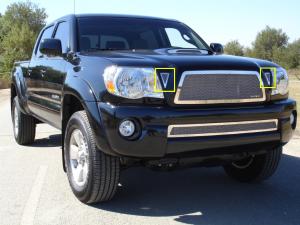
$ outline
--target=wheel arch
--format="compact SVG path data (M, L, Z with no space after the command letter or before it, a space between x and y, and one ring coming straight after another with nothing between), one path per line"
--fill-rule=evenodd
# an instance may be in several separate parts
M29 114L29 111L27 106L26 89L27 91L24 77L24 73L26 73L26 67L22 68L21 64L17 65L15 65L12 71L11 76L11 85L10 89L11 95L10 100L11 106L15 97L17 96L19 101L19 107L21 111L25 114Z
M94 94L91 88L87 82L77 77L71 75L69 79L65 81L63 92L62 100L61 113L61 117L62 125L61 123L62 137L62 156L63 168L65 172L66 170L64 156L65 146L64 141L66 130L67 124L70 118L74 113L78 111L85 110L86 112L93 131L95 135L96 143L97 147L107 153L112 154L108 145L103 129L101 129L102 125L102 121L100 113L98 107L98 103Z

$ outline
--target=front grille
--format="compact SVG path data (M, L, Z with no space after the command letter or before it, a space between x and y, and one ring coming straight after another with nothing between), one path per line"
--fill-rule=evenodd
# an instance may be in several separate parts
M177 104L201 104L224 103L260 102L265 100L265 92L260 87L259 74L255 71L187 71L182 74L178 87L174 102Z
M168 138L177 137L185 137L206 136L229 135L237 134L250 133L254 133L272 131L278 130L277 129L278 120L274 119L270 120L250 121L234 122L216 123L194 124L190 124L170 125L168 128Z

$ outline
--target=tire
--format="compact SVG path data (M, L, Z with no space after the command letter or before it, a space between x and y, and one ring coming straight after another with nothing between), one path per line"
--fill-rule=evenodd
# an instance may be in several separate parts
M89 204L107 201L112 199L115 194L119 182L120 168L120 161L118 157L111 156L104 153L96 147L95 138L85 111L80 111L73 114L68 122L65 134L65 141L64 154L68 179L72 190L75 195L81 202Z
M282 154L282 147L278 147L271 150L264 154L258 155L253 156L238 162L233 163L229 165L225 165L224 168L225 172L231 177L241 182L249 182L247 183L255 182L253 183L261 182L269 178L273 175L277 168Z
M12 104L11 111L11 112L13 127L14 136L17 143L21 145L28 145L33 143L35 139L36 129L36 125L34 117L22 113L19 107L18 97L15 97Z

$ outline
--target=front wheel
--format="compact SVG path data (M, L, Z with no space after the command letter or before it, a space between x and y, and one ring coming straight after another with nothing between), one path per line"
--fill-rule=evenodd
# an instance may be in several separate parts
M119 182L120 164L119 158L105 154L101 150L97 149L95 142L95 138L85 111L80 111L73 114L69 121L66 129L64 154L66 165L68 179L73 192L80 201L84 203L94 203L108 201L114 196Z
M260 182L265 180L272 176L276 170L278 166L282 153L282 147L277 147L271 150L264 154L257 155L248 157L248 158L235 162L229 165L225 165L224 168L225 172L231 177L241 182Z

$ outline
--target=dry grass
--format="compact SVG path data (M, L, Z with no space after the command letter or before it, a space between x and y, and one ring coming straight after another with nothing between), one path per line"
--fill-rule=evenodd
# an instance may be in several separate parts
M288 70L288 74L291 80L300 80L300 69L290 69L292 70Z
M3 89L11 87L10 86L10 81L7 79L1 79L0 77L0 89Z
M297 110L299 115L300 109L300 69L296 69L298 70L289 70L288 73L290 78L289 89L289 93L290 97L296 100L297 102ZM297 129L297 133L300 134L300 121L298 117Z
M291 97L297 100L297 102L300 102L300 69L296 69L298 70L290 70L288 71L289 77L289 93ZM298 107L300 106L299 104ZM299 108L298 109L299 111Z

